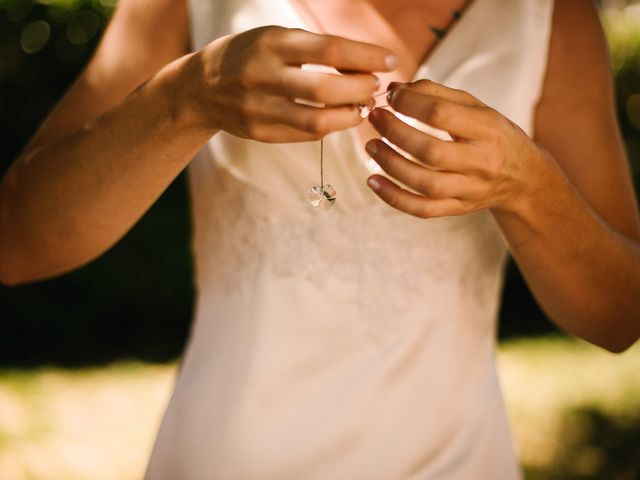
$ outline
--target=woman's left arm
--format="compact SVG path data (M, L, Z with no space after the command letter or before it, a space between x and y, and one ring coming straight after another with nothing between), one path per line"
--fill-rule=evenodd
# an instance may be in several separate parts
M541 307L562 328L616 353L625 350L640 337L640 222L626 155L616 117L613 85L605 40L595 4L582 0L556 0L547 74L542 95L536 111L535 141L514 124L467 93L424 80L395 90L389 96L393 109L451 133L454 142L443 141L408 126L388 112L375 110L369 118L381 135L413 156L417 163L402 156L378 139L368 142L367 151L388 174L418 193L406 190L383 176L373 175L368 184L387 204L411 214L426 218L462 214L489 208L502 231L514 258Z

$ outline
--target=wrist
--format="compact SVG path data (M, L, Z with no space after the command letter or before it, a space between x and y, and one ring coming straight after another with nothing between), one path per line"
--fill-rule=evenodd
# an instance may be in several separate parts
M544 217L551 215L561 201L562 193L571 189L571 185L562 171L550 154L538 148L536 153L527 160L528 167L514 188L513 192L501 206L492 209L495 218L500 221L519 225L519 230L533 234L544 234Z
M505 200L495 210L502 211L511 216L519 218L523 221L527 221L540 210L545 199L549 198L550 191L559 187L559 180L563 179L564 175L560 168L548 152L536 145L531 151L521 155L511 181L510 193Z
M157 98L161 99L160 103L164 116L170 124L173 130L187 132L191 132L212 137L219 129L209 123L201 111L201 105L193 91L194 89L189 80L193 76L194 63L198 62L197 56L200 52L196 52L184 56L167 65L154 76L148 87L156 91L152 94Z

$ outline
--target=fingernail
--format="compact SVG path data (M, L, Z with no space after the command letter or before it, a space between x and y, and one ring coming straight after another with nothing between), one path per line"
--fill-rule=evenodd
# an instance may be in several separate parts
M397 56L392 54L392 55L387 56L385 60L386 66L388 70L393 70L397 67L398 63L398 58Z
M370 122L376 120L380 114L379 111L381 109L377 108L373 108L369 113L368 117L367 117Z
M374 76L375 86L376 90L378 90L379 89L381 84L380 79L376 76Z
M369 141L365 146L366 151L371 155L376 155L378 151L378 146L376 141Z
M380 184L374 177L370 177L367 181L368 186L374 190L378 190L379 189L381 185Z
M387 101L390 106L392 103L398 91L398 89L397 88L390 91L387 96Z

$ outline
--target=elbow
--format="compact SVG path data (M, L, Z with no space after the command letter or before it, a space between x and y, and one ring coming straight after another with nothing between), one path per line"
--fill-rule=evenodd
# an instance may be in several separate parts
M18 286L25 282L23 280L18 277L14 277L10 276L4 274L4 272L0 272L0 285L1 285L5 287L13 287Z
M20 255L16 248L15 243L10 241L7 228L0 228L0 285L11 287L27 282L21 267L24 262L20 261Z
M11 225L6 219L7 215L6 212L2 212L2 203L0 205L0 285L8 287L13 287L23 285L43 278L42 271L42 267L46 265L43 261L43 254L47 250L41 246L38 248L34 248L24 235L17 234L16 227Z
M619 354L624 352L629 349L637 342L640 337L640 301L635 296L627 302L618 302L617 307L617 313L614 318L618 321L610 322L611 326L607 329L609 333L608 338L608 344L604 347L610 352Z
M5 184L10 177L8 173L0 185L0 202L0 284L3 286L15 286L25 282L19 273L18 263L18 256L15 250L15 241L10 240L12 229L9 221L10 213L9 202L7 199Z
M635 342L635 340L628 342L613 343L605 345L601 345L604 349L611 353L616 354L621 354L628 350Z
M8 228L0 228L0 284L4 286L11 287L18 286L29 282L33 278L30 274L30 266L34 264L33 252L29 252L20 246L24 247L26 242L11 238L12 236L8 234Z
M0 285L7 287L15 287L24 285L41 280L45 280L54 277L57 272L53 271L34 270L34 266L31 262L22 261L16 256L12 258L7 258L6 252L0 252Z
M610 325L600 338L598 342L594 342L611 353L620 354L626 351L634 345L640 336L640 315L636 313L630 316L622 316L618 317L618 321Z
M15 267L15 260L14 255L11 254L7 239L4 231L0 230L0 284L4 286L15 286L19 284L21 280Z
M21 248L17 244L9 245L7 241L0 240L0 285L8 287L14 287L54 278L86 264L88 261L83 262L77 261L71 263L66 256L59 259L60 255L56 255L45 246Z
M8 247L5 242L0 242L0 284L7 287L14 287L52 278L64 272L56 263L51 261L49 257L43 256L41 251L37 257L31 249L21 249L17 247Z
M5 246L0 246L0 283L2 286L11 287L17 286L26 282L27 280L20 272L16 265L18 264L15 259L7 250Z
M559 321L557 317L549 316L555 323L566 331L614 354L621 354L633 346L640 337L640 311L636 308L622 308L619 305L603 309L597 312L593 308L588 311L582 311L579 315L568 318L562 316L563 321ZM616 312L612 314L614 307Z
M637 334L633 334L635 335L618 336L618 338L608 340L607 342L599 345L608 351L615 354L620 354L626 351L634 345L639 338Z
M20 285L23 281L19 276L13 275L10 271L3 269L5 268L0 268L0 285L7 287L12 287Z

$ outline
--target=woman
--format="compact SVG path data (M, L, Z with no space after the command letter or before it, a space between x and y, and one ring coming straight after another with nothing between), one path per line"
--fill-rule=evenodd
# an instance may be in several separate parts
M94 58L12 168L2 184L1 276L5 283L19 283L58 274L92 260L119 239L188 163L192 196L198 297L196 317L174 393L157 438L147 478L365 479L508 479L520 477L495 372L494 331L502 268L508 247L544 309L562 328L615 352L624 350L639 337L640 223L615 116L606 49L595 6L580 0L489 0L288 2L193 0L189 6L174 0L122 0ZM324 178L338 190L334 209L319 217L303 202L319 174L319 139L324 137ZM364 123L358 107L391 82L388 104L405 118L377 108ZM382 176L364 153L365 142L368 154L393 180ZM318 71L308 63L332 67L334 73ZM194 53L186 54L190 34Z

